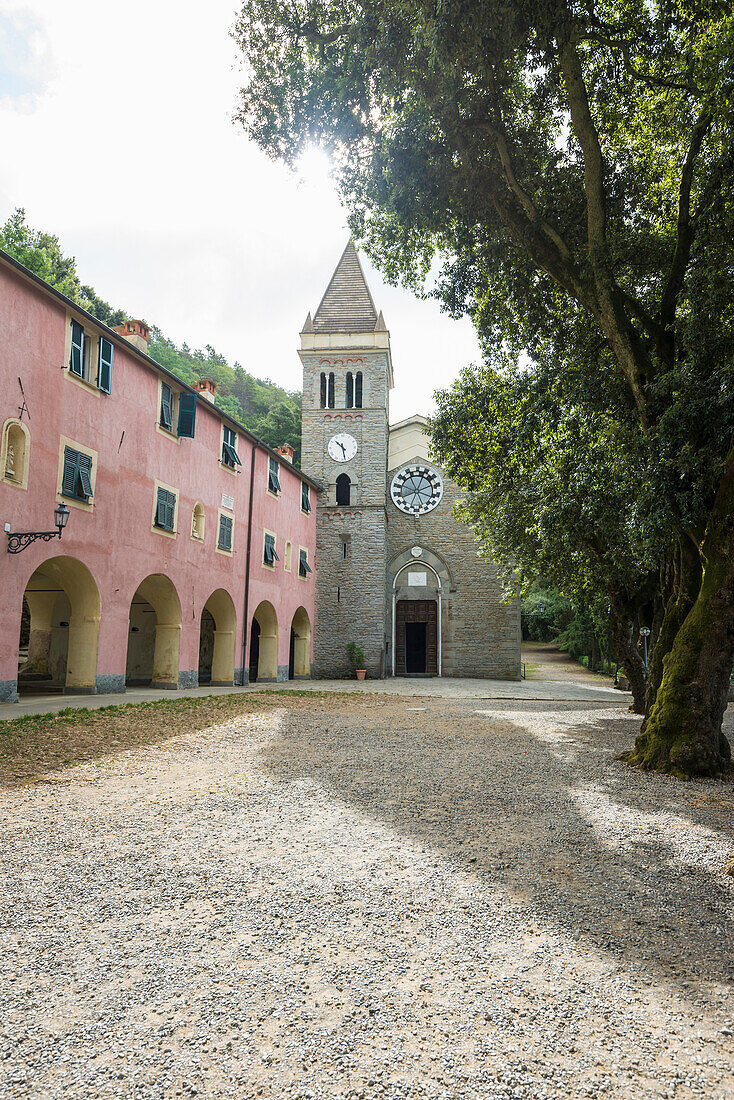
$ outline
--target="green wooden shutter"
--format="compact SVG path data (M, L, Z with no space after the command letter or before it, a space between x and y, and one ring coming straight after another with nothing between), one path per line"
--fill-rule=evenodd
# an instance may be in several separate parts
M269 490L273 493L279 493L281 490L278 474L278 465L277 461L270 457L269 464L269 479L268 484Z
M161 396L160 425L172 432L172 392L170 386L166 383L162 381L161 388Z
M68 496L76 497L76 488L77 480L79 455L77 451L67 446L64 451L64 462L62 480L62 494Z
M71 325L71 343L70 370L80 377L83 377L84 365L84 331L82 326L77 322L72 320Z
M193 438L195 434L195 423L196 415L197 395L193 393L181 392L179 399L178 434L183 437Z
M176 498L174 494L167 492L166 516L167 526L170 531L174 531L175 519L175 506Z
M219 536L218 545L220 549L231 550L232 538L232 518L224 515L220 515Z
M77 456L79 495L85 496L87 500L91 500L93 496L91 481L92 460L90 456L80 453Z
M99 351L98 377L97 384L99 389L106 393L111 393L111 379L113 356L113 346L110 341L100 336Z
M311 510L310 501L309 486L304 482L302 482L302 497L301 506L303 511L309 514Z
M174 529L176 495L164 489L159 488L158 492L156 514L156 525L166 530L173 531Z
M307 577L312 571L308 563L307 556L307 551L301 549L299 557L299 573L301 577Z

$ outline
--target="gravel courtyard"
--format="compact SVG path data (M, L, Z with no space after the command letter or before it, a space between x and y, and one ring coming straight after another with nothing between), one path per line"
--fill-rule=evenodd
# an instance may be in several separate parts
M717 781L686 783L630 771L613 756L630 744L637 722L618 705L362 695L249 695L222 703L207 729L126 741L75 755L72 729L66 762L30 775L4 768L0 917L0 1097L183 1097L346 1098L734 1097L734 880L723 869L734 853L734 787Z

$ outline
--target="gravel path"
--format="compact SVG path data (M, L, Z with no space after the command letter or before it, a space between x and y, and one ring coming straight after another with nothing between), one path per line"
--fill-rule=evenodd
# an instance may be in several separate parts
M201 733L189 733L49 774L45 781L3 790L4 842L0 865L0 1097L91 1098L114 1097L417 1098L734 1097L733 881L722 869L734 849L732 784L688 783L628 771L612 754L630 745L637 722L617 707L380 696L263 698L261 713L248 713Z

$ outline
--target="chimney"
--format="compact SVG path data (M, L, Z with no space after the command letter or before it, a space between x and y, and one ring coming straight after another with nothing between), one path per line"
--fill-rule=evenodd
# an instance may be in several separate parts
M127 340L138 350L146 354L148 353L149 327L142 320L132 319L114 327L113 331L124 337Z
M287 443L276 448L277 453L286 461L292 464L294 457L294 449Z
M215 400L216 384L211 378L201 378L193 382L194 387L201 396L213 404Z

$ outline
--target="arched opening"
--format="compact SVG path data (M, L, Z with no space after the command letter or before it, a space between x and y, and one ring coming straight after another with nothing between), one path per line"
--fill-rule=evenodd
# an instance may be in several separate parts
M327 376L325 372L321 372L320 379L320 404L321 408L327 407Z
M361 371L355 373L354 398L354 406L357 408L361 408L363 403L363 375Z
M4 423L0 451L0 478L9 484L27 489L30 446L30 434L26 425L18 419L12 418Z
M151 574L141 583L132 599L130 611L126 675L126 685L151 685L158 688L177 689L179 680L179 658L181 627L181 608L176 589L168 577L162 574Z
M335 404L335 376L333 371L328 374L328 408L334 408Z
M336 478L336 505L349 505L351 498L351 482L348 474L342 473Z
M74 558L60 557L50 559L37 568L29 580L24 593L24 613L20 622L18 691L65 691L71 693L96 693L97 654L100 614L100 597L94 578L86 566Z
M217 589L209 597L202 612L200 631L199 664L198 669L199 683L210 683L216 686L232 686L234 681L236 615L232 599L224 589Z
M278 672L278 624L275 609L269 601L262 601L255 611L250 632L249 677L250 682L262 681L275 683Z
M354 380L352 371L348 371L346 375L346 408L351 409L354 405Z
M291 640L289 660L289 679L310 679L311 626L308 614L303 607L299 607L294 615L291 626Z

